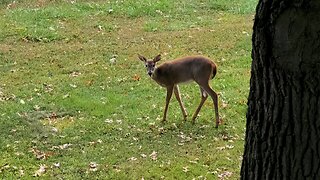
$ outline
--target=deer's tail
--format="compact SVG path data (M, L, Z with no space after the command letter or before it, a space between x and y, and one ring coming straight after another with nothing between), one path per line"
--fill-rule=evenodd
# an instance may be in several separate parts
M212 80L215 76L217 72L217 67L215 63L212 67L212 76L211 78Z

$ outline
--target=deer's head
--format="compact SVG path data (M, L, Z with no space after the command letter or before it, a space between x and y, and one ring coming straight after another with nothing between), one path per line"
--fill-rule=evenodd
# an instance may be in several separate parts
M145 63L145 66L147 70L147 74L151 77L154 72L154 71L156 67L156 63L161 60L161 56L160 54L155 57L154 59L149 59L151 60L146 59L145 57L140 55L139 53L138 55L139 59Z

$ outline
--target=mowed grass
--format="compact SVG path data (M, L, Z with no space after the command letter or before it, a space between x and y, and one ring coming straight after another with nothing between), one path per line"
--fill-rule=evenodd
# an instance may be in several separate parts
M239 174L244 143L246 104L248 94L250 73L251 30L256 0L205 0L201 1L181 0L166 0L153 2L145 0L108 1L96 0L89 1L49 0L12 1L6 0L0 3L0 154L0 179L29 179L35 176L46 179L239 179ZM188 122L184 122L177 102L173 96L169 108L168 120L164 125L161 121L165 102L166 91L147 76L142 62L137 59L137 52L151 58L162 53L162 62L186 55L201 54L209 57L215 61L218 66L218 73L210 83L214 90L219 93L219 111L223 122L218 129L214 128L214 116L212 99L207 100L195 124L190 123L191 117L200 102L199 87L194 83L180 85L183 100L189 114Z

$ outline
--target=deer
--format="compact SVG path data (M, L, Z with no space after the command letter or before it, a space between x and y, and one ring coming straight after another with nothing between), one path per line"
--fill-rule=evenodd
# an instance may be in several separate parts
M201 99L200 103L192 117L192 123L194 124L200 110L207 99L208 95L212 98L214 106L215 118L215 126L217 129L219 124L218 101L218 96L216 92L211 88L209 84L209 80L214 78L217 72L217 66L213 61L206 57L198 55L196 56L188 56L176 59L171 61L167 61L158 66L155 65L161 60L161 53L152 59L148 59L138 53L138 58L144 63L147 70L147 73L154 81L167 90L165 107L162 122L166 121L169 103L173 93L174 92L176 98L180 106L184 120L185 122L187 119L187 113L181 98L179 89L178 84L186 82L193 81L197 83L200 87Z

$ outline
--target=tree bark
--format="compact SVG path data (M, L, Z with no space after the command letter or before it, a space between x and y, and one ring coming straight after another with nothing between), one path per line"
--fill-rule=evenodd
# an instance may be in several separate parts
M260 0L257 7L253 31L252 67L248 105L245 146L241 171L241 179L256 180L273 179L320 179L320 0Z

